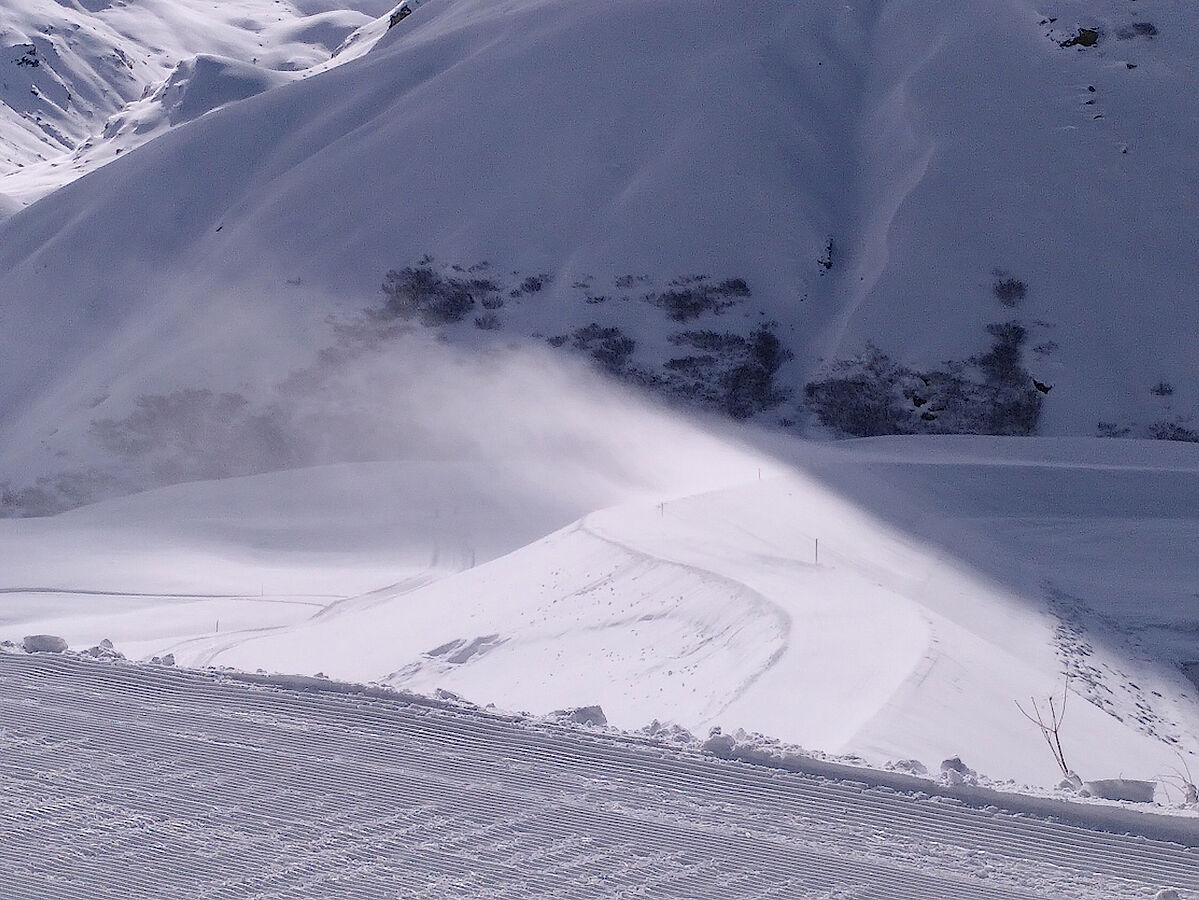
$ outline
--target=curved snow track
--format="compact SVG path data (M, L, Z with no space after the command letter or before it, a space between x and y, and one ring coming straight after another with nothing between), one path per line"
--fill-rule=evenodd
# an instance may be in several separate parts
M863 783L785 772L670 749L653 743L392 696L299 680L288 686L252 684L255 676L229 676L44 655L0 654L0 895L11 898L319 897L492 898L920 898L1151 898L1163 886L1199 892L1199 835L1180 843L1112 833Z

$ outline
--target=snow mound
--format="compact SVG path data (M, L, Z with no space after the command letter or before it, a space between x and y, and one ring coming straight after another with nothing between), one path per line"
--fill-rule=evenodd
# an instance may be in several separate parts
M1119 778L1088 781L1083 782L1080 791L1081 795L1110 800L1143 803L1153 803L1156 790L1156 782Z
M231 59L208 55L200 55L179 64L166 81L149 99L161 105L167 122L173 126L189 121L229 103L253 96L289 80L285 75Z
M46 634L25 635L22 644L24 651L31 653L62 653L68 649L68 644L62 637Z

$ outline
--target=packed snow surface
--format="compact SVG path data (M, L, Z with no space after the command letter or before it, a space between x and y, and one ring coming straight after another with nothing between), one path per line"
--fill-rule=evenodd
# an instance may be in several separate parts
M0 812L0 882L10 898L312 897L609 898L823 899L1092 900L1194 896L1199 887L1196 833L1169 838L1173 822L1141 814L1077 819L1088 811L1059 803L1037 813L1016 805L966 803L919 781L897 790L887 774L815 767L782 773L643 738L500 716L464 706L352 692L327 682L257 686L204 674L0 651L0 769L6 801Z

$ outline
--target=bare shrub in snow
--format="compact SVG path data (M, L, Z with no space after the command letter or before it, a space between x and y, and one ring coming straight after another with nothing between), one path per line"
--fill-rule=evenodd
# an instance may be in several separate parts
M1119 425L1116 423L1101 421L1097 423L1096 434L1101 437L1118 438L1123 438L1131 435L1131 427Z
M138 398L134 411L124 418L93 421L91 435L110 453L128 460L142 460L156 484L167 484L181 481L251 474L303 464L307 457L296 438L287 412L279 405L255 406L239 393L218 393L205 389L189 389L163 395L144 395Z
M604 369L613 374L622 374L629 359L636 347L636 342L616 327L604 327L594 322L575 330L569 339L573 348L587 353Z
M474 322L475 326L481 330L497 330L501 328L501 323L499 318L494 312L488 311L479 316L475 317Z
M751 334L747 342L745 359L722 378L721 383L726 392L725 399L725 411L734 419L745 419L780 402L784 395L774 387L774 378L780 367L794 355L785 348L769 328L762 327Z
M1166 440L1199 443L1199 430L1186 427L1181 420L1154 422L1148 426L1148 436L1156 440Z
M911 433L908 413L903 403L903 393L894 387L910 373L872 345L868 345L863 355L854 360L837 363L833 376L805 385L806 404L818 415L822 423L848 435L862 437ZM925 403L913 401L918 407Z
M1017 700L1017 707L1027 719L1038 727L1050 749L1055 761L1061 770L1064 778L1069 779L1075 776L1066 761L1060 738L1060 730L1064 716L1070 679L1067 674L1064 685L1060 708L1056 705L1054 696L1050 695L1047 699L1047 710L1043 712L1038 701L1030 698L1032 713L1027 712Z
M787 398L788 392L776 383L777 371L794 356L775 335L772 323L765 323L746 336L731 332L718 332L710 330L680 332L669 337L672 344L701 352L674 358L666 362L655 386L661 391L696 405L717 409L736 419L745 419L778 405Z

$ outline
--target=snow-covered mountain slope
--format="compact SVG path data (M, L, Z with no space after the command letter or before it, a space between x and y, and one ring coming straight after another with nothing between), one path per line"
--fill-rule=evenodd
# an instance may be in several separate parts
M349 2L245 0L212 4L183 0L139 2L11 0L0 11L0 216L106 162L180 121L183 109L194 116L293 77L289 75L324 63L347 37L390 8L386 0L353 0ZM241 76L233 79L213 66L212 55Z
M6 326L0 347L0 416L9 481L25 488L65 451L82 465L97 453L89 423L130 416L139 395L275 384L333 341L319 329L333 302L368 307L460 345L544 340L589 355L617 375L706 406L785 427L820 426L860 434L930 430L1193 436L1199 391L1197 222L1190 205L1199 165L1191 151L1198 93L1189 40L1199 29L1194 7L1086 3L858 3L836 6L767 2L733 15L719 2L585 4L448 0L428 3L384 35L365 56L208 114L56 192L0 226L0 293ZM1097 27L1095 45L1061 46L1084 25ZM225 84L266 84L226 67Z
M263 687L205 674L0 651L0 773L6 787L0 830L7 838L0 874L6 897L290 897L335 894L346 897L569 898L584 900L624 897L828 900L832 898L999 900L1193 897L1199 888L1198 839L1186 819L950 787L906 777L803 760L789 773L734 762L648 738L503 716L451 703L418 700L321 681L294 679Z

